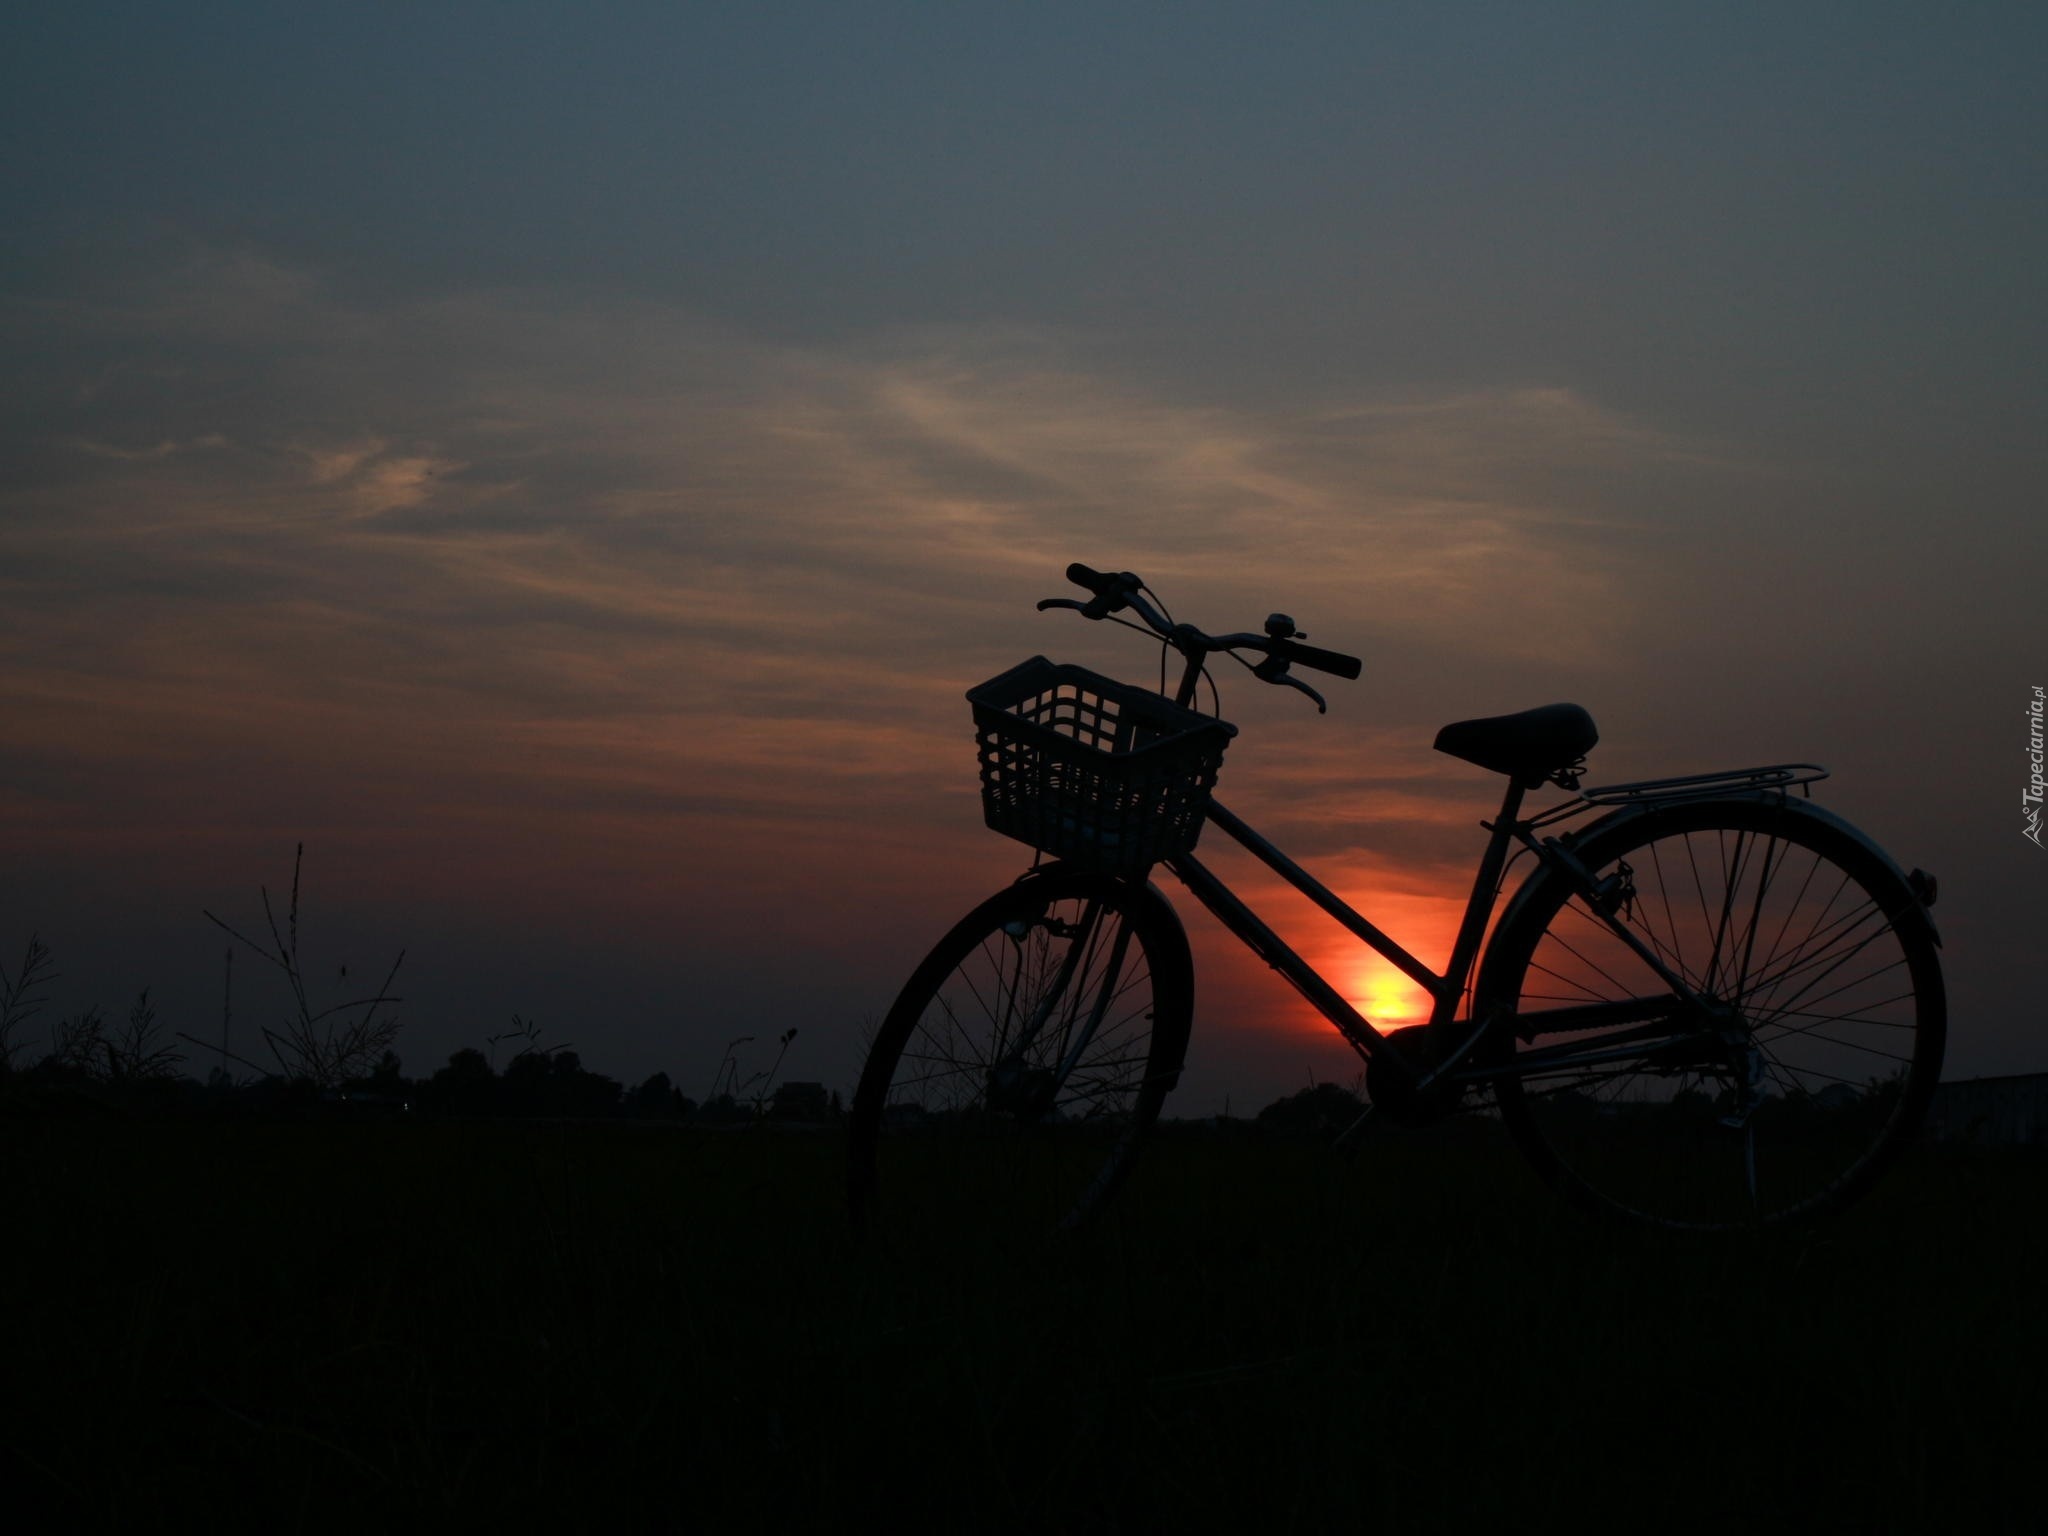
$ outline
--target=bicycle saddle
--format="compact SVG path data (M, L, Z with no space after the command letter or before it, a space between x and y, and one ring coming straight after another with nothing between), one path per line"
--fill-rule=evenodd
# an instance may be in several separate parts
M1578 704L1558 703L1506 715L1455 722L1442 728L1435 739L1434 749L1489 770L1514 776L1530 788L1539 785L1551 774L1574 764L1598 742L1598 731L1589 713Z

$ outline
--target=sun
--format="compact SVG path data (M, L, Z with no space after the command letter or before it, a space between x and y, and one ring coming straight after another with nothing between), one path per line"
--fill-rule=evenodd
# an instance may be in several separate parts
M1427 1022L1432 1001L1428 992L1389 962L1375 954L1356 961L1348 983L1342 989L1345 997L1364 1017L1383 1033L1393 1028Z

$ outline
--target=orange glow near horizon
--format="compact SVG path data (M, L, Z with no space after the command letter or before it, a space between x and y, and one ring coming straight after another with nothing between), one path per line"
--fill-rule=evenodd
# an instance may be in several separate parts
M1427 1021L1431 995L1392 962L1335 924L1292 888L1267 874L1218 869L1237 894L1376 1028L1385 1031ZM1198 989L1205 994L1228 994L1230 1013L1255 1032L1288 1036L1331 1037L1331 1026L1305 998L1238 944L1220 934L1198 933ZM1442 890L1421 889L1413 870L1402 873L1354 874L1332 885L1346 901L1432 969L1446 964L1463 910L1463 894L1447 873ZM1212 869L1226 862L1221 856L1211 860Z
M1339 991L1369 1022L1382 1031L1427 1022L1431 1004L1430 995L1398 968L1375 952L1367 952L1362 960L1355 962L1348 979L1339 984Z

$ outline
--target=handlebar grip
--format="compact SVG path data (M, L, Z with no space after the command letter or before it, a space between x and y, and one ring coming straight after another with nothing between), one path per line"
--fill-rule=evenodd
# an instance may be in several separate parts
M1066 570L1067 579L1071 582L1099 595L1110 579L1103 574L1082 563L1076 562L1070 564Z
M1284 657L1292 663L1348 679L1358 679L1362 670L1362 661L1358 658L1288 640L1275 642L1270 653Z

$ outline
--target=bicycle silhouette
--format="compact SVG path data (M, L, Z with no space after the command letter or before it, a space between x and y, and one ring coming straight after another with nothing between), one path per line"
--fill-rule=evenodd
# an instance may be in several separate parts
M914 972L874 1037L852 1108L848 1192L857 1229L946 1228L966 1212L1051 1233L1086 1223L1116 1190L1183 1067L1195 995L1191 952L1175 910L1147 875L1161 866L1316 1008L1364 1059L1370 1116L1418 1126L1466 1109L1495 1114L1546 1181L1596 1212L1674 1228L1728 1230L1807 1221L1864 1191L1920 1123L1939 1074L1946 1027L1931 875L1902 871L1874 842L1809 799L1826 769L1794 763L1581 790L1580 775L1598 733L1586 710L1568 703L1444 726L1435 748L1508 778L1445 970L1430 969L1210 796L1233 726L1193 708L1210 657L1230 654L1261 680L1325 701L1291 667L1356 679L1358 659L1305 645L1288 615L1271 615L1261 633L1206 634L1173 618L1136 574L1067 571L1092 597L1039 603L1144 629L1184 661L1175 698L1037 657L972 690L987 824L1052 856L962 918ZM1192 854L1205 823L1221 830L1426 990L1429 1021L1382 1033ZM1524 797L1549 785L1571 797L1525 817ZM1511 865L1534 861L1493 923Z

